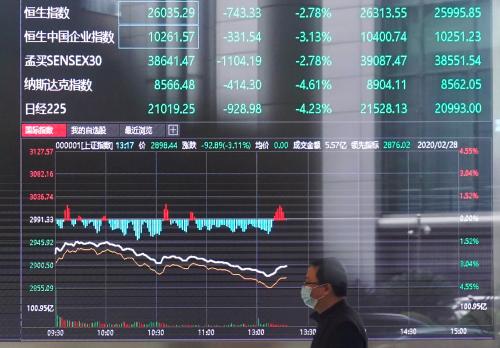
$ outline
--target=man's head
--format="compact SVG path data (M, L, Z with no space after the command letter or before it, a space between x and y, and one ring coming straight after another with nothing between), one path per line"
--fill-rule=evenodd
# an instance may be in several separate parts
M328 307L347 295L347 275L345 270L341 263L335 258L326 258L312 261L308 268L304 284L304 288L310 288L308 289L303 289L302 293L304 301L308 305L319 311L324 307ZM310 296L309 303L307 303L305 297Z

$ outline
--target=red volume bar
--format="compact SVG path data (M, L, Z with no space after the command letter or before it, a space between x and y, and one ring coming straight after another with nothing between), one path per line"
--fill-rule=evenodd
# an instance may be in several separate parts
M169 222L170 218L169 220L169 214L168 205L166 204L164 205L163 214L163 221Z
M286 219L284 211L281 205L279 205L275 212L274 217L274 221L285 221Z

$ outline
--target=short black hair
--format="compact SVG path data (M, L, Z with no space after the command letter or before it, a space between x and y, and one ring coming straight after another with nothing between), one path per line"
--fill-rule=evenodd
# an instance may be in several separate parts
M338 297L345 297L347 294L347 274L345 269L341 262L337 259L333 257L328 257L330 258L317 259L310 262L310 266L316 267L317 271L317 277L320 284L330 284L333 290L334 294Z

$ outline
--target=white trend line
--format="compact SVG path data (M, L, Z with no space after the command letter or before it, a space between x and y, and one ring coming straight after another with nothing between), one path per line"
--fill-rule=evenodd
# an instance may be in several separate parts
M275 276L279 271L288 267L287 265L283 265L276 267L274 271L270 273L267 273L258 269L243 267L229 263L230 262L208 259L192 255L185 258L174 255L163 256L160 261L144 253L138 253L132 248L120 246L121 245L106 241L100 243L96 243L88 241L75 241L73 242L66 242L60 247L55 247L54 254L56 255L63 252L66 248L71 247L73 248L79 246L92 246L96 248L100 248L104 246L110 246L119 249L124 252L132 252L137 257L142 257L146 258L157 265L161 265L166 260L174 259L183 262L189 262L192 260L202 261L208 264L214 264L223 265L240 270L240 271L247 272L257 273L269 278Z

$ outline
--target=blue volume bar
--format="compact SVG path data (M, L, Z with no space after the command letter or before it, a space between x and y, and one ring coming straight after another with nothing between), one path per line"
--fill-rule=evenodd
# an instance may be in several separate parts
M253 227L264 231L269 235L273 226L273 219L227 219L223 218L219 219L209 219L197 218L196 221L197 228L200 230L204 229L211 230L215 228L228 227L234 234L239 227L244 233L251 227Z

